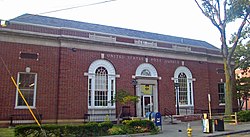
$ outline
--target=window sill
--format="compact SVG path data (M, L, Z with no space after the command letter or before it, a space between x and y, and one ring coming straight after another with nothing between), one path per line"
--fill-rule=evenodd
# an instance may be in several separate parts
M28 107L24 106L17 106L13 109L28 109ZM36 107L32 106L29 107L32 109L36 109Z
M219 106L225 106L225 103L220 103Z
M182 107L180 108L185 107L183 108L188 107L194 107L194 105L179 105L179 107ZM176 106L177 108L177 105L175 105Z
M88 107L88 109L115 109L115 107Z

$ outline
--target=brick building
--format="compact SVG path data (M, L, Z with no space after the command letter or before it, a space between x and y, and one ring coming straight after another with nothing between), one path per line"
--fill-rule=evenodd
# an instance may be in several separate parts
M11 20L9 26L0 28L0 55L26 98L28 103L35 112L43 115L43 122L83 121L84 114L91 114L91 120L102 120L107 114L111 119L115 119L120 108L119 104L111 101L114 97L115 93L122 89L129 91L133 95L140 96L140 100L136 105L128 104L131 115L140 117L145 115L149 111L161 112L164 115L166 111L176 113L178 105L180 114L193 114L208 109L208 102L207 95L210 94L212 99L212 109L219 109L224 108L224 90L221 86L224 80L224 74L220 73L223 68L222 60L219 49L208 43L203 41L171 36L147 32L114 27L87 23L29 14L25 14ZM8 122L10 114L29 114L28 110L17 91L11 80L7 70L6 70L2 61L0 67L1 84L0 85L0 123ZM175 83L179 83L179 88L175 89Z

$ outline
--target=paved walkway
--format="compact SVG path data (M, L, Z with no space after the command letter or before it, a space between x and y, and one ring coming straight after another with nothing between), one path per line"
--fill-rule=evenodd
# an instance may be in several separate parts
M213 128L213 133L203 133L202 130L202 123L200 119L199 121L195 121L189 122L193 132L192 131L192 136L195 137L209 137L222 136L239 133L246 132L250 132L250 122L244 123L240 123L236 125L234 124L224 123L224 127L225 131L214 131L214 129ZM134 135L131 136L141 137L143 136L162 137L187 137L187 128L188 122L181 122L176 124L172 124L164 122L163 121L162 132L156 135Z

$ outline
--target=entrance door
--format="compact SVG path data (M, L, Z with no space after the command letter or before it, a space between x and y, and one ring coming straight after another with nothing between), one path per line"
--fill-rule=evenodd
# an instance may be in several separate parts
M152 112L153 111L152 107L153 108L152 96L148 95L144 95L142 101L142 109L143 107L142 111L144 111L142 113L145 118L146 113L148 112Z

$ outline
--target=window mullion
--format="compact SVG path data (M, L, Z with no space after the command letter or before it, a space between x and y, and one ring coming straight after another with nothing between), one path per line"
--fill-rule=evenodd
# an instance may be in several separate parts
M111 79L109 75L108 78L108 94L107 101L110 102L111 98ZM111 103L109 103L106 105L110 107L111 105Z
M95 92L96 88L95 90L96 79L95 81L96 77L94 76L93 76L91 88L91 107L94 107L95 105Z

